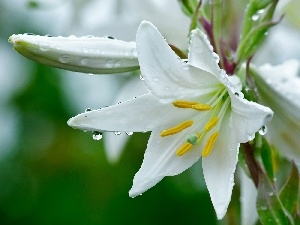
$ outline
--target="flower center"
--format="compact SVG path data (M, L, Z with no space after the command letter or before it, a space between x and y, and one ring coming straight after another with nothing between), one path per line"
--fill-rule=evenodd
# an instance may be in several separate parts
M203 142L206 138L206 142L202 151L201 155L204 157L209 156L215 144L219 135L221 124L230 103L230 97L226 88L223 85L222 88L218 87L213 96L207 103L200 103L196 101L177 100L172 103L176 108L189 109L195 110L202 114L198 119L194 120L188 120L181 123L175 126L165 130L160 133L161 137L164 137L176 134L198 123L203 124L203 117L209 118L207 123L203 126L199 126L202 128L194 133L188 134L185 142L176 150L176 155L181 156L189 151L195 146Z

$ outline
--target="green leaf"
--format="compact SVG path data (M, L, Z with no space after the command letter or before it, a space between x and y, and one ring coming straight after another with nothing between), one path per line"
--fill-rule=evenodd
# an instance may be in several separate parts
M271 148L265 138L262 138L261 151L261 156L264 167L270 180L273 181L274 179L274 172L273 161L272 152Z
M283 225L290 224L294 224L292 220L283 207L283 206L278 197L275 189L272 184L268 178L265 173L260 173L258 190L257 203L257 209L260 220L262 224Z
M292 163L292 167L291 170L290 175L286 183L283 187L280 192L279 197L283 205L287 211L292 215L297 208L298 201L299 183L299 174L296 166L295 163Z

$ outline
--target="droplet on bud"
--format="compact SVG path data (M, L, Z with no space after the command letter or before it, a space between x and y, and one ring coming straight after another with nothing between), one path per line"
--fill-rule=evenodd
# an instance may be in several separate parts
M263 136L264 135L267 133L267 128L264 124L264 127L263 125L259 131L259 134Z
M124 132L129 136L133 135L133 132Z
M120 132L114 132L115 135L120 135L122 133Z

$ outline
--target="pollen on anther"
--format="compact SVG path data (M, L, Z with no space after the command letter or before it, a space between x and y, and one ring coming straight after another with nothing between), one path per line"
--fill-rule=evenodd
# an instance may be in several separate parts
M194 104L195 105L199 103L197 102L189 101L181 100L177 100L172 103L175 107L180 108L192 108Z
M216 125L218 121L218 117L214 117L208 121L204 128L205 131L208 132L215 126L216 126Z
M186 121L178 125L171 128L165 130L160 133L161 137L163 137L171 135L178 133L187 128L193 125L193 121L191 120L187 120L189 121Z
M180 146L178 150L176 151L176 155L179 156L181 156L190 150L193 146L191 143L187 142L184 143L184 144Z
M203 152L202 150L202 155L203 157L208 156L211 152L216 141L219 134L219 132L214 132L209 138L205 146Z
M203 111L210 110L212 107L211 106L206 104L201 104L200 103L193 105L192 108L199 111Z

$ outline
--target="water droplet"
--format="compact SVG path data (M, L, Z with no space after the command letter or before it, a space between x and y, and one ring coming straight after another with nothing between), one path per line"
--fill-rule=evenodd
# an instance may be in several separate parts
M259 131L259 134L263 136L264 135L267 133L267 128L264 124L264 127L263 125Z
M49 50L48 46L46 45L41 45L40 48L41 51L45 52Z
M133 132L124 132L129 136L133 135Z
M62 63L68 63L69 61L69 55L63 55L59 57L59 61Z
M102 133L97 131L93 131L92 134L93 139L98 141L99 140L103 139L102 138Z
M92 111L92 109L90 108L88 108L84 111L87 112Z
M265 206L261 206L260 209L262 210L266 210L268 208Z
M239 93L237 92L233 93L235 94L235 96L239 97Z
M89 59L88 58L85 58L81 59L80 63L83 65L87 65L89 63Z
M111 36L107 36L108 39L115 39L115 38Z
M214 52L213 53L214 59L215 59L218 64L220 59L219 56L219 55Z
M144 79L141 73L140 75L140 80L144 80Z
M117 60L114 64L113 66L116 67L120 67L122 64L122 60Z
M256 12L259 14L263 14L265 11L265 9L261 9Z
M114 132L115 135L120 135L122 133L120 132Z
M159 78L158 77L154 77L152 80L155 82L158 82L159 80Z
M273 196L275 194L273 192L269 192L268 194L269 196Z
M183 64L182 69L186 71L189 70L189 66L188 65L184 65Z
M113 68L114 64L114 60L110 59L106 61L106 67L111 68Z
M258 14L254 14L252 17L253 22L254 21L257 21L259 17L259 15Z

